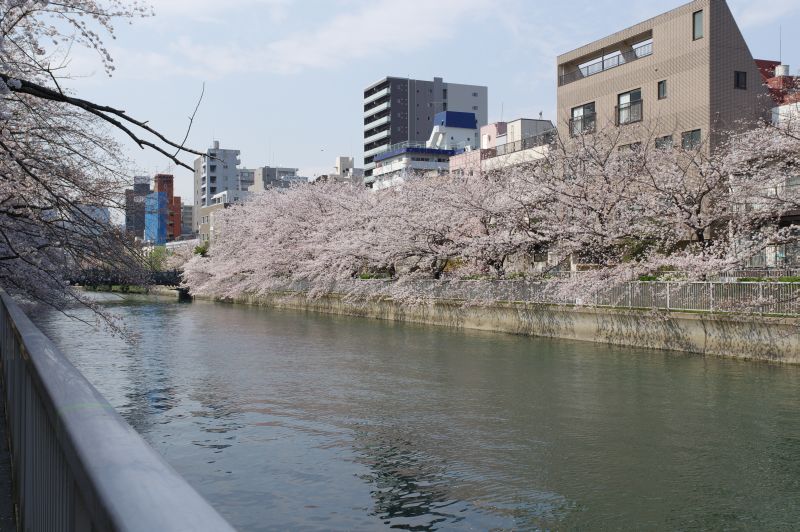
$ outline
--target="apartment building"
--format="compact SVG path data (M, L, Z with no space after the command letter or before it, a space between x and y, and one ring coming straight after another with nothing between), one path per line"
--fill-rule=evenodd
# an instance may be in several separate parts
M436 77L431 81L392 77L386 77L370 85L364 90L363 99L365 184L370 187L374 181L372 177L377 155L388 150L390 146L404 142L417 142L424 143L430 136L434 123L434 118L439 112L452 111L473 113L477 119L479 126L486 125L488 118L488 90L485 86L445 83L442 78Z
M148 176L134 176L133 188L125 190L125 231L139 238L144 238L145 220L145 203L147 195L150 193L150 180Z
M252 174L250 181L251 185L246 190L253 192L265 191L270 188L288 188L293 184L307 181L307 179L298 175L299 168L277 167L264 166L249 170ZM234 197L233 202L237 201Z
M181 235L189 235L193 234L193 229L194 209L191 204L182 204L181 209Z
M193 232L198 232L198 211L200 207L211 205L211 198L219 192L240 190L240 177L237 166L241 164L239 150L220 148L220 141L214 141L212 147L207 150L205 155L196 158L194 162L194 203Z
M557 58L558 80L558 130L563 139L609 127L625 128L630 143L641 142L645 130L647 138L661 146L673 145L693 148L707 138L712 149L724 133L768 118L770 103L767 89L763 86L760 72L725 0L697 0L561 55ZM639 124L645 127L626 127L633 124Z
M544 157L553 138L554 126L551 120L521 118L507 122L497 122L480 127L480 149L464 151L451 157L449 163L450 172L455 175L479 175L488 171L499 170L531 162Z
M772 122L776 125L787 125L793 128L800 128L800 76L791 75L789 65L782 64L778 61L757 60L763 81L769 90L774 106L772 110Z

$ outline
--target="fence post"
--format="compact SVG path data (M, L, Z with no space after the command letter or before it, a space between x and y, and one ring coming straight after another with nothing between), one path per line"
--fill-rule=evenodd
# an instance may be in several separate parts
M670 283L666 281L666 308L669 312L670 308Z
M714 312L714 296L713 283L709 281L708 285L709 289L709 308L711 312Z
M632 282L628 282L628 304L629 308L632 308Z

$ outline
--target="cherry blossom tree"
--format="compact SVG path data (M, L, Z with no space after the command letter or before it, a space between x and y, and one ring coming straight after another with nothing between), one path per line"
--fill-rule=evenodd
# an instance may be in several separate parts
M0 283L6 290L62 308L79 296L68 289L68 282L76 269L104 267L134 282L145 279L139 250L127 236L111 226L105 213L121 206L123 189L130 181L129 163L111 133L120 131L140 147L155 150L177 164L190 168L180 160L180 154L197 153L163 136L146 121L129 116L124 110L81 98L64 87L69 75L67 66L71 47L81 46L94 50L109 76L114 70L113 61L103 39L113 35L114 21L129 21L152 13L148 7L138 2L127 3L116 0L67 0L56 2L41 0L0 0L0 177Z
M225 297L270 293L286 289L301 290L315 297L333 292L355 296L391 296L398 300L418 301L437 285L422 281L464 279L501 280L525 276L550 301L594 301L597 293L649 274L681 283L701 280L740 265L769 246L797 238L782 220L798 199L786 184L796 170L800 145L791 135L770 126L732 135L713 149L708 146L654 148L654 142L632 144L615 129L568 140L556 139L541 157L520 166L479 176L444 176L408 179L400 186L373 192L347 185L325 184L299 186L289 190L269 190L218 215L219 238L206 258L196 257L186 265L186 281L192 291ZM553 266L580 268L580 275L554 276ZM531 264L534 256L547 252L554 258L543 266ZM352 282L363 277L391 278L396 283ZM489 301L478 287L469 297ZM652 133L643 129L633 136L652 139ZM491 292L492 283L478 285Z

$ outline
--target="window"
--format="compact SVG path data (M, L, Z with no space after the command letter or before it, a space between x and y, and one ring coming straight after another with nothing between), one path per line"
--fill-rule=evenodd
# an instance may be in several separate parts
M638 151L641 147L641 142L635 142L633 143L627 144L619 146L619 151L622 152L631 152Z
M593 102L571 109L570 132L572 136L576 136L594 129L596 118L595 107L595 103Z
M216 170L216 165L210 165L209 167L209 171L211 172L215 172Z
M695 130L689 131L682 133L681 144L683 149L689 150L698 148L701 143L701 132L700 128Z
M703 11L701 10L693 13L693 40L697 40L703 38L704 34L703 29Z
M735 71L734 82L734 88L736 89L747 90L747 72L739 71Z
M447 102L443 102L443 111L447 111Z
M471 108L475 111L479 110L478 109L478 106L474 106Z
M667 136L663 136L655 139L655 147L658 149L668 149L673 147L673 138L671 134Z
M478 92L474 92L472 93L473 97L478 97Z
M666 99L667 97L667 80L663 80L658 82L658 98L659 100Z
M624 93L618 95L617 117L617 125L622 125L642 121L642 108L641 89L638 89Z
M447 90L445 87L443 90L443 99L447 99Z

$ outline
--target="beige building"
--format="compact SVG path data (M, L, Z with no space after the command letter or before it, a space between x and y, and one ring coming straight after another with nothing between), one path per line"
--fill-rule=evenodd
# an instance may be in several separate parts
M635 124L645 127L629 127L631 143L647 140L657 144L690 147L708 138L712 147L720 138L720 133L741 127L742 123L768 119L770 103L757 66L725 0L696 0L680 7L562 55L558 56L558 130L563 138L610 127L625 127Z
M218 231L215 228L216 214L229 206L227 191L222 193L217 194L211 198L211 204L207 206L203 206L198 209L198 237L201 244L207 243L211 246L218 235Z

